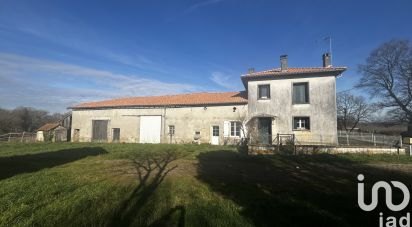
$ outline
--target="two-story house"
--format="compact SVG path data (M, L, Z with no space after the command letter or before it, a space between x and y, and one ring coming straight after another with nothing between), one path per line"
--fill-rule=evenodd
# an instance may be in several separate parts
M346 67L332 67L330 63L330 54L323 54L323 67L297 68L289 68L286 55L280 56L281 67L264 71L256 72L252 70L241 76L246 91L236 92L208 93L207 92L165 96L136 97L84 103L72 107L72 141L132 142L149 143L200 143L223 144L238 142L242 137L250 137L250 143L261 144L271 144L278 134L294 134L300 144L337 145L336 92L336 78L345 71Z

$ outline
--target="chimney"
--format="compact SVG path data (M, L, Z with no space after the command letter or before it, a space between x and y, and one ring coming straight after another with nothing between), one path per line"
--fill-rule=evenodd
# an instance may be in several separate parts
M329 52L326 53L325 52L322 56L323 62L323 67L328 68L332 66L331 63L331 56Z
M281 71L286 71L288 67L288 60L287 55L281 55L280 58Z
M249 68L248 70L248 74L254 73L255 71L255 69L253 68Z

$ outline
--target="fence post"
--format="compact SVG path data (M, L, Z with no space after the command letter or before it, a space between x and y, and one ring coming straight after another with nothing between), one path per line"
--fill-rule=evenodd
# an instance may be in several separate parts
M376 145L376 139L375 134L372 134L373 138L373 141L375 147Z
M9 132L8 142L10 142L11 136L11 134Z
M25 132L23 131L21 138L21 142L23 142Z
M400 136L399 141L400 141L399 144L400 144L400 148L402 148L403 144L401 143L403 143L402 138L402 136Z

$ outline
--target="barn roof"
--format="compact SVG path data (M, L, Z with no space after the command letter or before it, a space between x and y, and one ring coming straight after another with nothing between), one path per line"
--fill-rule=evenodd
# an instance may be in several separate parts
M214 93L208 92L194 93L173 95L159 96L134 97L126 98L122 98L102 101L82 103L69 108L76 109L103 108L120 107L152 107L175 106L189 106L212 105L235 104L247 104L247 94L244 90L240 92L218 92Z
M59 125L59 123L46 123L46 124L40 127L37 131L49 131L54 129L58 127Z

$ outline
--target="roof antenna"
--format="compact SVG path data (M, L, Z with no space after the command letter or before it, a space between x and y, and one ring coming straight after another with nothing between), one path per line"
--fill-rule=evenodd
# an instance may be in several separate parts
M325 36L324 41L329 41L329 46L330 60L331 65L333 65L332 60L332 55L333 57L332 50L332 39L330 35L326 37Z

